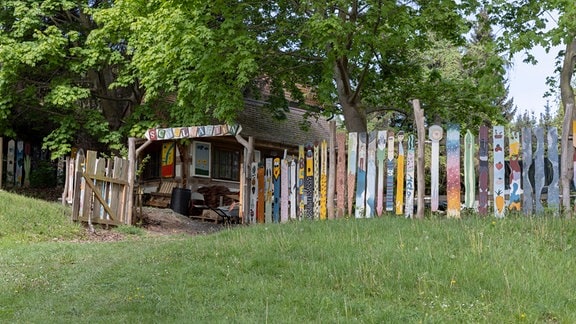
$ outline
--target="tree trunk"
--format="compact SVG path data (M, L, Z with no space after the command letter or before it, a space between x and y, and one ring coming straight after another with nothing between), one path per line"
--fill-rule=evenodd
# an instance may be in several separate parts
M360 103L361 102L359 93L361 85L357 85L356 89L353 90L348 76L348 72L346 68L347 64L347 58L341 58L336 61L334 68L334 79L336 86L339 102L341 106L345 125L348 132L366 132L367 128L366 113Z
M576 118L574 91L571 84L574 68L576 64L576 37L573 37L571 42L567 44L560 78L560 82L562 102L564 106L564 116L561 143L561 173L562 195L563 195L562 202L565 216L569 218L572 216L572 211L570 197L570 193L572 174L573 165L571 162L574 150L574 148L569 141L569 136L571 133L572 120Z

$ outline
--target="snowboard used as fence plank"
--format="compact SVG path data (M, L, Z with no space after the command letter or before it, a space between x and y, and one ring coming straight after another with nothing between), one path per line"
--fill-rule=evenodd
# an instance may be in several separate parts
M355 208L355 218L362 218L365 216L366 188L367 148L367 133L358 133L358 148L357 183L356 197Z
M509 154L510 176L510 182L509 180L510 187L509 204L508 206L509 210L513 210L520 211L522 207L521 206L521 196L522 192L521 183L521 168L519 163L520 145L520 138L519 132L511 132L509 136Z
M257 209L258 191L258 162L252 162L250 168L250 187L251 185L250 194L250 203L249 220L249 224L255 224L256 222Z
M378 165L377 169L377 198L376 211L378 216L382 215L384 208L384 196L385 176L386 172L385 163L385 153L387 138L387 131L378 131L377 136L377 161Z
M306 195L305 206L305 214L308 219L313 219L314 217L314 160L313 146L310 142L309 144L307 144L305 149L306 151L305 157L306 161L305 184L305 191Z
M346 134L342 132L338 132L336 135L337 151L337 169L336 192L336 217L339 218L345 216L346 200L346 145Z
M386 211L390 212L394 211L394 177L395 159L394 161L395 156L394 152L395 148L395 138L393 132L389 131L387 135L388 135L388 140L387 145L388 149L387 156L387 163L386 186Z
M460 218L461 199L460 194L461 189L460 184L460 133L459 126L451 123L447 128L446 144L447 158L447 218Z
M15 162L16 166L16 185L17 187L21 187L23 183L23 176L24 154L24 142L22 141L17 141L16 146L16 158Z
M273 168L272 172L273 178L273 210L272 219L274 223L280 223L280 213L281 183L280 177L281 171L281 160L278 156L273 159Z
M403 215L404 199L404 180L405 176L404 172L405 166L405 155L403 143L404 135L404 131L399 131L397 135L398 141L398 148L397 167L396 188L396 192L395 211L396 215Z
M352 214L354 203L355 194L356 194L355 188L357 168L357 161L358 139L358 133L354 132L350 132L348 136L348 158L347 179L348 211L348 215L351 216Z
M529 173L530 168L532 165L532 133L531 128L527 127L522 128L522 133L521 137L522 141L522 179L523 199L522 210L524 214L528 216L532 215L534 206L533 195L533 185L530 178Z
M540 127L535 127L534 132L536 139L536 145L534 165L534 187L535 209L535 213L541 213L545 210L542 204L542 191L545 185L544 154L544 129Z
M438 211L439 197L439 143L443 136L443 130L441 126L437 125L433 125L429 127L429 138L432 142L431 149L431 170L430 168L431 176L431 211L433 212Z
M547 149L547 153L548 159L551 164L552 177L550 184L548 185L547 200L547 207L551 209L555 216L559 216L560 203L559 190L559 170L558 147L558 132L556 127L552 127L548 129L547 138L548 142Z
M493 182L494 190L493 196L494 202L494 213L496 218L503 218L505 215L505 162L504 139L504 126L493 126L493 151L494 157L493 164L494 184Z
M377 171L376 166L377 133L378 132L370 132L368 135L368 142L367 165L367 174L372 176L367 176L366 183L366 211L365 216L368 218L373 218L376 212L375 207L376 199L376 180L377 180L375 176Z
M405 200L405 208L404 213L406 218L412 218L414 210L414 203L415 181L414 172L415 174L415 136L412 134L410 134L407 139L406 171L406 177Z
M475 141L474 136L470 130L467 130L464 139L464 174L465 196L465 202L464 204L466 208L470 209L474 208L475 200L476 185L475 178L474 158L475 148Z

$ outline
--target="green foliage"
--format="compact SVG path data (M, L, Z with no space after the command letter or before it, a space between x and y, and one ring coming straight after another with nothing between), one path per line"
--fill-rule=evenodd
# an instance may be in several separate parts
M48 161L39 161L37 165L30 173L30 184L32 188L52 188L56 186L57 182L56 173L56 169L52 163Z

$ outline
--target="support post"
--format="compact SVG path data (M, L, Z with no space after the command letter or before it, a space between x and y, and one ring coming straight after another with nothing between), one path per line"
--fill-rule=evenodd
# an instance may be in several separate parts
M125 224L132 225L133 203L133 193L135 177L135 170L137 159L136 142L136 138L130 137L128 140L128 162L129 160L128 169L128 178L126 204L126 211Z
M242 218L242 222L246 224L248 220L250 200L249 190L250 186L250 167L253 160L254 150L254 138L250 135L247 142L241 135L237 134L235 136L238 142L243 145L246 149L246 153L244 157L244 176L241 195Z

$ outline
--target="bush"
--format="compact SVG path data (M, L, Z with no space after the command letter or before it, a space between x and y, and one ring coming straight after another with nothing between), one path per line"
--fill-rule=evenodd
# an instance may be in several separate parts
M32 188L44 188L55 187L57 184L56 168L54 166L50 161L39 161L36 167L31 170L30 177L30 184Z

